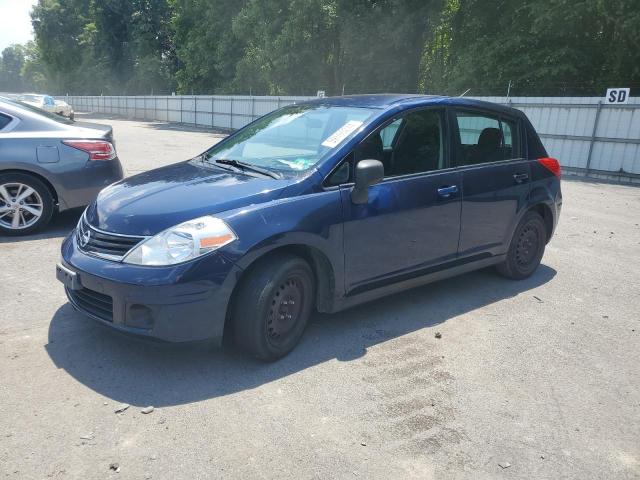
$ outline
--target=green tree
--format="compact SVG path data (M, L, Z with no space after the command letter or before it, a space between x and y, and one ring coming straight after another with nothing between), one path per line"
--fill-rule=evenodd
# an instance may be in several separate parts
M230 93L234 90L231 84L235 75L236 65L242 56L242 44L234 35L232 31L233 20L245 4L243 0L171 0L173 13L171 21L176 49L178 93Z
M173 51L171 24L171 10L166 0L40 0L31 13L39 54L49 73L49 83L56 92L95 93L133 93L168 92L172 89L175 58Z
M23 84L23 89L27 91L32 91L39 92L48 90L47 71L41 59L39 50L34 42L30 40L24 47L25 56L21 71L21 75Z
M636 0L532 0L522 3L500 0L449 0L434 34L426 45L423 57L421 85L424 90L456 94L470 88L472 94L505 94L510 80L514 85L514 93L525 95L595 95L602 94L606 86L620 83L638 85L640 81L640 68L633 53L640 47L640 11Z
M0 90L12 92L20 92L23 88L23 83L21 73L21 71L25 61L25 50L23 46L18 44L15 44L5 48L2 52L0 60Z

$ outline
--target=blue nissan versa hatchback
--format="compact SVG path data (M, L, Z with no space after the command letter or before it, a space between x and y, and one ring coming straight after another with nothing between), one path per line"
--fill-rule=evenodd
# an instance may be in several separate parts
M117 330L175 342L210 339L219 344L225 334L232 335L239 346L261 360L271 361L286 355L299 342L312 311L334 312L404 289L492 265L508 278L523 279L535 272L556 225L561 208L560 167L547 153L526 115L514 109L471 99L400 95L371 95L320 99L282 108L251 123L196 158L131 177L105 188L83 214L76 229L64 241L57 273L74 308Z

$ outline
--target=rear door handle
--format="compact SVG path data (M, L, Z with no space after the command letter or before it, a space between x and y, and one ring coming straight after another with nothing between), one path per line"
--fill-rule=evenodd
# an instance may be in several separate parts
M444 186L437 189L437 191L438 195L442 198L448 198L453 194L457 193L459 188L455 185L451 185L453 186Z
M528 174L524 173L520 174L514 174L513 177L516 183L523 183L529 179L529 178Z

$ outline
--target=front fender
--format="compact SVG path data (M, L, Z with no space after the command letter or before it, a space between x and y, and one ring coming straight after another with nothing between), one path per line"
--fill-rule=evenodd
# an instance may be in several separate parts
M335 292L342 292L344 288L343 284L344 266L342 208L338 189L330 191L323 191L295 197L287 198L222 213L217 216L225 220L238 236L238 240L221 249L222 253L244 270L264 255L278 248L296 246L309 247L321 253L330 264L335 276Z

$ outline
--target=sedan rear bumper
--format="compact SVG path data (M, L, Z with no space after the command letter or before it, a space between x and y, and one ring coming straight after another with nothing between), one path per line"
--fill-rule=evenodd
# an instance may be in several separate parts
M59 211L85 206L92 202L97 196L100 191L107 186L123 179L123 170L119 158L108 161L91 161L79 168L65 172L54 179L54 187L58 191L59 201Z

